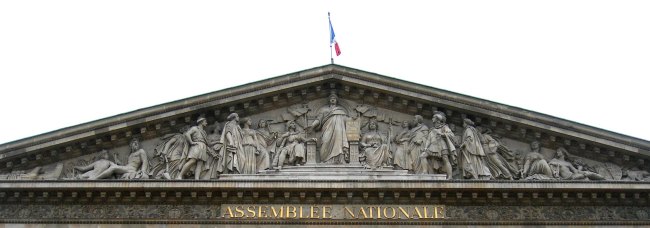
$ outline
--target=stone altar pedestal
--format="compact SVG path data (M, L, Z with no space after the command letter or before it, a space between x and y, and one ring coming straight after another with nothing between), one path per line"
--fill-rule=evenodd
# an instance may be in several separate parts
M314 141L308 141L306 144L306 165L315 165L317 164L316 159L316 144L318 144Z

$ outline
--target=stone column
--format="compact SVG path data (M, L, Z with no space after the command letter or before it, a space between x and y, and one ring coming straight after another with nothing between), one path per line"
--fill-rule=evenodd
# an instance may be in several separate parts
M361 163L359 161L359 141L349 141L349 145L350 161L349 165L361 165Z
M309 141L305 144L307 144L306 149L306 165L316 165L316 142L314 141Z

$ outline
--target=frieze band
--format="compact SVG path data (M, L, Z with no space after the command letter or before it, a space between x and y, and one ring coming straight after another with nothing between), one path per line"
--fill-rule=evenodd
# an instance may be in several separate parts
M41 222L54 221L74 222L86 219L103 219L107 221L134 221L144 219L162 221L172 221L176 220L193 221L204 223L211 223L247 219L273 221L280 221L289 218L304 222L316 219L324 220L323 215L327 218L332 215L332 221L339 219L356 220L389 221L405 220L410 221L418 221L427 220L456 222L461 221L491 221L495 224L505 224L509 222L526 221L583 221L587 222L604 221L636 221L650 224L650 207L618 206L470 206L398 205L274 205L208 205L204 204L186 205L76 205L4 205L0 210L0 222L5 221ZM264 216L246 217L252 214L248 209L257 211L261 209L265 209ZM440 214L440 207L447 211L436 218L434 213L437 207ZM424 219L418 219L416 208L421 214ZM272 207L276 209L277 217L273 217ZM424 218L425 207L430 218ZM229 217L228 209L232 210L233 218ZM300 206L304 207L302 217L299 210ZM283 218L279 217L279 210L283 210ZM373 209L374 217L369 213ZM377 215L377 208L381 213ZM392 216L395 209L395 217Z
M286 167L312 167L333 165L357 167L371 171L382 170L392 170L392 174L432 175L430 179L455 179L478 180L614 180L649 181L650 173L633 163L622 166L605 161L595 161L571 154L567 147L545 148L543 153L540 141L531 141L528 148L520 146L523 143L496 135L489 125L479 125L469 118L461 118L462 129L447 120L447 113L439 111L434 113L429 126L421 115L414 115L411 120L394 117L391 112L369 105L340 100L334 89L324 103L318 101L290 106L279 116L257 116L255 121L250 117L242 118L236 113L229 114L223 125L216 121L210 126L206 118L198 117L194 126L185 125L176 133L170 133L158 139L153 151L144 149L136 136L130 140L127 154L118 155L116 151L103 150L88 156L59 163L47 170L41 167L26 171L19 170L0 176L0 179L73 179L91 180L100 179L191 179L202 180L223 178L223 174L234 175L276 174L289 172ZM312 110L309 106L317 106L318 110ZM512 149L512 144L517 144L516 149Z

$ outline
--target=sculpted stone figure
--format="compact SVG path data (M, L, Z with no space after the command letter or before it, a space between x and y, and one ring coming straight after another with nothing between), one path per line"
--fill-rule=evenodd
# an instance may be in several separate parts
M287 122L287 131L279 138L278 143L278 148L280 148L278 154L273 161L273 166L276 169L281 169L285 164L294 165L300 165L305 162L306 150L304 143L306 142L306 140L301 132L297 131L297 127L296 122L291 120Z
M241 156L237 154L243 151L242 140L242 132L241 128L239 124L239 117L237 113L231 113L227 118L228 122L224 126L221 136L222 147L219 153L220 160L217 166L217 171L220 173L239 173L239 156Z
M479 133L474 126L474 122L468 119L464 119L463 124L465 128L460 148L459 160L459 165L462 177L468 179L491 179L491 174L486 163L486 154L481 143Z
M60 179L63 169L64 163L58 163L53 170L44 170L42 166L35 167L31 171L24 173L18 173L14 176L15 175L0 175L0 179L7 179L30 180L53 180ZM14 178L6 178L10 176Z
M181 169L176 178L181 180L191 168L194 168L195 179L199 181L201 173L205 167L205 163L210 159L210 155L208 154L207 139L207 134L204 129L207 125L207 121L204 117L197 118L197 125L189 129L184 135L190 145L189 151L187 157L187 161L183 164Z
M148 179L149 161L146 152L140 146L139 140L135 138L131 140L130 145L131 150L126 165L119 165L114 163L113 162L109 168L103 171L94 178L88 178L91 179L105 179L113 176L114 175L122 175L121 178L124 179Z
M242 122L244 127L241 129L242 137L242 150L237 153L238 157L239 169L239 173L244 174L254 174L258 172L258 157L262 160L266 160L264 169L268 167L268 156L265 151L259 143L256 132L249 127L252 125L252 121L248 118L244 118Z
M346 122L348 115L347 110L338 104L338 97L334 94L329 95L329 104L319 109L316 119L310 126L313 129L322 131L322 134L320 140L320 158L322 163L339 164L345 163L345 158L349 151L349 145L346 130Z
M378 125L376 119L371 119L368 126L369 131L365 133L361 139L360 144L363 148L363 152L366 158L366 168L376 169L385 165L389 165L389 163L391 156L389 149L389 146L386 142L388 141L377 131Z
M271 162L275 156L276 150L276 142L278 137L278 133L270 130L269 123L268 125L269 120L262 119L258 121L258 127L255 131L258 142L264 149L265 155L268 159L258 159L258 170L262 170L264 169L271 168Z
M414 125L409 133L410 138L408 148L408 156L410 156L410 160L413 162L412 165L413 170L410 171L415 172L415 164L419 159L419 157L424 149L424 143L426 139L428 132L428 127L423 124L423 117L419 115L415 115L412 124ZM424 170L420 170L421 173Z
M531 148L531 152L525 155L523 168L521 177L527 179L535 179L540 180L549 179L553 179L553 174L551 169L549 165L542 154L540 154L541 149L540 145L538 141L534 141L530 143Z
M604 180L604 177L596 173L588 171L580 170L574 167L573 164L567 161L568 157L568 153L566 149L561 147L556 150L555 158L550 161L549 164L553 173L553 177L560 179L567 180L583 180L587 179L592 180Z
M443 112L438 112L432 117L433 125L426 137L422 151L414 167L415 173L424 174L440 173L444 172L447 176L447 179L452 179L453 170L452 168L452 164L456 159L457 155L456 148L453 141L454 137L454 134L446 123L446 117Z
M397 169L412 170L412 166L413 162L408 154L409 150L408 151L408 146L410 139L409 130L410 132L409 125L409 121L403 121L402 126L403 130L394 137L393 141L396 145L396 149L393 155L393 166Z
M514 153L504 146L496 139L491 135L492 131L488 128L485 128L480 136L481 136L481 141L484 150L487 156L487 165L494 179L508 179L512 180L519 173L517 168L507 160L514 160Z
M220 159L218 151L220 151L223 145L221 141L221 130L219 127L219 123L216 121L214 122L212 131L208 133L207 139L208 143L208 147L207 149L209 156L210 154L210 159L206 163L205 168L201 175L201 179L216 179L219 177L219 173L217 169Z
M187 158L187 153L189 150L189 144L183 133L187 131L188 127L181 130L181 133L167 134L161 138L162 142L156 146L154 150L155 152L154 157L163 160L152 168L152 175L156 178L172 179L176 177L180 171Z
M629 170L625 169L621 172L623 172L623 176L621 180L632 181L650 181L650 172L646 171L647 170L642 170L635 168L633 170Z
M115 164L111 161L109 159L108 151L102 150L100 153L100 159L93 162L85 166L75 166L74 169L85 173L78 175L78 178L83 179L98 179L97 177L103 172ZM115 156L115 154L112 155Z

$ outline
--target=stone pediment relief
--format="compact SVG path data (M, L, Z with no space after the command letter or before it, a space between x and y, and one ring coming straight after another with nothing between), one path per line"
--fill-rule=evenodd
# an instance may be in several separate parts
M322 176L328 178L354 179L368 176L399 179L428 180L457 179L482 180L618 180L649 181L648 164L650 143L519 109L334 65L330 65L143 110L0 146L0 179L170 179L274 179Z

